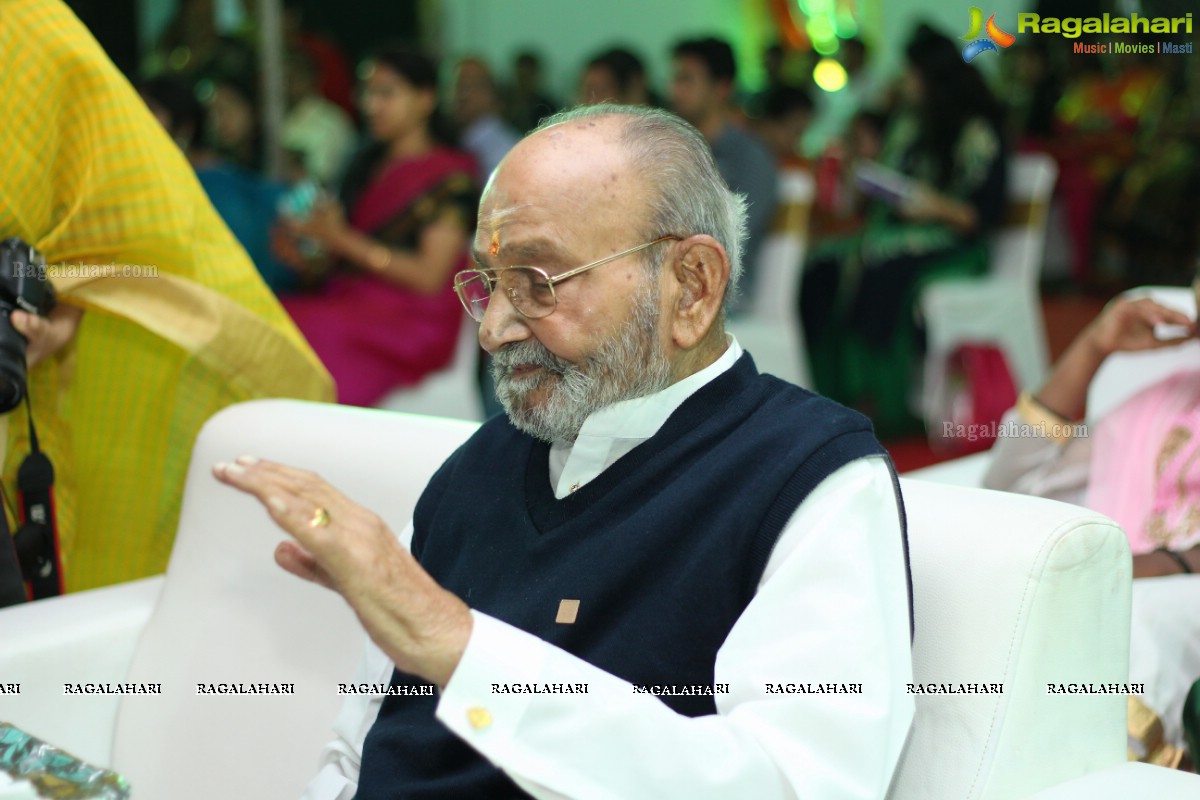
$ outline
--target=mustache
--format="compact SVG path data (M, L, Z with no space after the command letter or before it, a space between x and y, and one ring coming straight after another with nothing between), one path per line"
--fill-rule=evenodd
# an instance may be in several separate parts
M531 365L547 369L563 375L576 368L573 364L555 355L537 340L528 340L507 345L492 354L492 365L498 376L519 365Z

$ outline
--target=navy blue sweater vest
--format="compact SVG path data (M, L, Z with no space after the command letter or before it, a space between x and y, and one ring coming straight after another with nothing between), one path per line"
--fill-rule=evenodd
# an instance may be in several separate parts
M656 434L570 496L555 500L548 474L548 446L514 429L503 416L491 419L438 470L415 508L413 554L435 579L475 609L527 631L636 685L713 685L715 655L753 595L774 544L793 511L820 481L851 460L883 453L866 418L833 402L757 372L748 355L686 400ZM527 797L513 782L434 718L436 696L388 695L365 742L357 800ZM660 698L680 713L695 716L716 713L712 696L673 696ZM561 599L580 600L575 624L555 624ZM392 684L415 685L423 681L396 671Z

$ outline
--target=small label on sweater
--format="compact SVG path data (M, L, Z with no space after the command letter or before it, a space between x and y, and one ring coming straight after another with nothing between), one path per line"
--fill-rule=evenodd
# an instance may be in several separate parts
M576 599L562 599L560 602L555 622L561 624L574 624L577 618L580 605L580 600Z

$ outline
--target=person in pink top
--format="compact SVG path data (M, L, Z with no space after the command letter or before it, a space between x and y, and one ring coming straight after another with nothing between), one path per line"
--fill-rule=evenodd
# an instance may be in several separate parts
M1087 437L1073 437L1074 420L1082 420L1088 388L1103 361L1111 354L1176 346L1196 337L1197 323L1186 315L1147 299L1116 298L1073 342L1036 395L1024 394L1005 419L1032 426L1025 430L1044 431L1049 435L1000 437L983 484L988 488L1019 492L1079 503L1109 516L1124 527L1133 553L1134 578L1200 571L1200 421L1200 362L1144 389L1092 425ZM1157 325L1179 326L1177 334L1162 339L1154 333Z

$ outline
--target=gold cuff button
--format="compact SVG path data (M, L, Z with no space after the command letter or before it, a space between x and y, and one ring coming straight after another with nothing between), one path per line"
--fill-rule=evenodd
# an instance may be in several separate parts
M492 723L492 717L490 713L487 709L480 707L473 707L467 710L467 715L468 721L472 728L476 730L482 730L488 728Z

